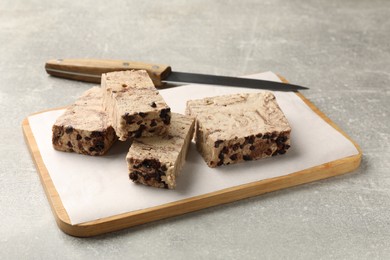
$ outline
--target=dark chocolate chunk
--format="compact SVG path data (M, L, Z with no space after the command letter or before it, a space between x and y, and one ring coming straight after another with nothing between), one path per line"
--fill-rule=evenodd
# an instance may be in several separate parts
M69 134L73 132L73 127L71 126L67 126L65 129L65 133Z
M222 160L218 162L217 165L217 166L221 166L223 164L223 160Z
M253 149L254 151L256 147L253 145L252 145L248 148L253 151Z
M218 156L219 159L223 161L224 159L224 153L221 151Z
M232 147L233 151L236 151L241 147L240 143L235 143Z
M88 137L85 137L86 142L87 141L90 141L91 139L91 138L87 136Z
M234 154L229 157L232 161L233 161L237 160L238 156L237 158L237 154Z
M91 135L89 135L93 138L102 137L103 136L103 132L97 131L92 131Z
M157 106L155 102L151 102L150 105L152 108L156 108Z
M162 172L163 171L167 171L167 167L164 163L161 167ZM164 174L165 176L165 173Z
M273 131L270 137L272 139L273 139L277 136L277 132L275 131Z
M90 147L89 150L91 152L95 151L95 148L94 147Z
M129 115L128 113L124 113L126 114L123 116L123 118L126 122L126 124L130 124L134 123L135 117L134 115Z
M79 134L78 133L76 139L79 140L83 139L81 138L83 137Z
M248 161L252 160L252 157L248 155L243 155L243 160Z
M164 124L169 124L170 122L171 117L170 112L170 108L164 108L166 109L162 109L160 112L160 113L159 117L163 120Z
M154 119L152 119L150 125L152 127L156 126L157 124L156 120Z
M164 119L170 112L170 108L164 108L166 109L162 109L160 112L160 118Z
M224 146L222 150L221 149L221 153L226 153L224 154L228 153L228 149L229 150L227 146Z
M145 181L149 181L151 178L151 176L147 174L143 176Z
M280 154L285 154L286 152L286 150L281 150L283 149L276 151Z
M68 148L69 147L73 147L72 143L69 141L67 143Z
M145 159L144 161L143 159L142 165L143 167L148 168L159 169L161 165L159 161L154 159Z
M279 144L281 144L287 141L287 137L285 136L280 136L276 139L276 143Z
M95 145L95 151L100 152L103 150L104 150L104 142L102 141L97 141Z
M138 179L138 172L136 171L134 171L130 173L129 178L134 181L137 181Z
M147 114L142 112L139 112L139 114L142 118L146 117Z
M255 136L254 135L250 135L252 136L245 137L245 144L250 143L248 144L253 144L255 140Z
M272 150L271 149L267 149L265 152L265 154L269 156L270 155L272 154Z
M261 138L262 136L262 134L260 133L256 135L257 138Z
M143 122L144 121L141 120L137 121L137 125L141 125Z
M216 142L215 140L214 147L217 148L218 148L221 143L223 143L223 140L217 140Z
M271 135L270 133L265 133L262 138L263 139L270 139Z
M146 128L145 125L140 125L139 129L135 131L134 136L136 138L140 138L142 135L143 130Z
M290 148L290 145L286 144L284 145L284 149L286 149L286 150Z

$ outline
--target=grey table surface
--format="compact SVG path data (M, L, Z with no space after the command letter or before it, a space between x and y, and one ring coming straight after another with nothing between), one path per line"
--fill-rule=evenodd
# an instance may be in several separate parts
M390 1L384 0L306 1L302 0L236 1L64 1L41 1L1 0L0 5L0 101L1 125L0 208L0 259L7 259L196 259L364 259L389 259L390 255L390 123ZM45 60L52 58L103 58L158 62L172 65L175 70L237 76L269 70L284 75L290 82L310 87L304 94L359 144L363 151L363 159L359 169L349 174L288 189L156 222L93 238L84 239L68 236L58 229L34 165L22 135L21 122L27 115L46 109L69 104L91 85L47 76L43 68Z

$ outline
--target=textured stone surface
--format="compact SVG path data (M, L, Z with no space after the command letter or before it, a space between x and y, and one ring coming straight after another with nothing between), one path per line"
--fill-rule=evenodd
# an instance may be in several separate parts
M1 143L0 184L0 259L125 259L132 258L152 259L163 256L169 259L194 259L198 258L219 259L236 258L255 259L261 256L268 258L292 258L385 259L390 257L390 122L390 36L390 2L386 0L305 1L301 0L249 1L111 1L103 5L90 0L73 2L42 0L38 1L2 0L0 4L0 124ZM362 146L364 155L361 167L354 173L285 190L153 223L92 239L79 239L65 235L57 228L34 165L24 142L20 125L23 118L33 112L69 104L93 85L48 77L43 68L46 59L67 57L129 59L170 64L176 70L229 75L243 75L269 70L279 73L292 82L311 87L304 94Z

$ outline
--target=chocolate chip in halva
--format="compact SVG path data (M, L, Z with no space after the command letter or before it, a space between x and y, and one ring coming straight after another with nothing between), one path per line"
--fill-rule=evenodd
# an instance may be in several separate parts
M138 175L136 171L134 171L130 173L129 178L134 181L138 180Z
M216 142L215 140L214 147L217 148L218 148L221 143L223 143L223 140L217 140Z
M140 138L142 135L142 133L145 129L146 128L144 124L143 126L142 123L139 128L134 133L134 137L136 138Z
M252 160L252 157L248 155L243 155L243 160L248 161Z
M167 171L167 167L164 163L161 167L162 172L163 171ZM165 176L165 173L164 174Z
M124 114L123 118L126 122L126 124L132 124L134 122L135 116L131 115L128 114L130 113L125 113L125 116Z
M103 135L103 133L99 131L92 131L91 135L89 135L93 138L102 137Z
M157 124L156 120L154 119L152 119L150 125L152 127L156 126Z
M69 134L73 132L73 127L71 126L67 126L65 129L65 133Z
M240 143L235 143L232 147L233 151L236 151L241 147Z
M237 158L237 154L234 154L229 157L230 159L230 160L234 161L237 160L238 156Z
M142 112L137 113L143 118L146 117L147 114Z

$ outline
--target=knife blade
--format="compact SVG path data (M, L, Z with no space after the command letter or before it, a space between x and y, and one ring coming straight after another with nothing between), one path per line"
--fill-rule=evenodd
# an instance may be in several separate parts
M101 74L114 71L127 70L133 69L138 70L142 69L147 71L156 87L161 88L166 83L182 83L186 84L191 83L229 86L271 90L278 91L295 91L309 88L301 86L285 83L276 82L264 80L212 75L181 72L174 72L169 65L155 64L130 61L118 60L86 59L54 59L46 62L45 67L47 73L53 76L82 81L96 83L100 83L101 78Z

